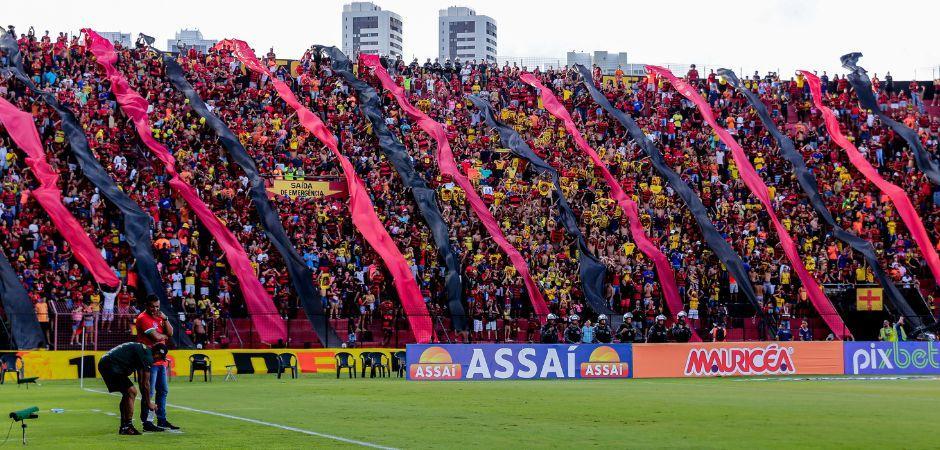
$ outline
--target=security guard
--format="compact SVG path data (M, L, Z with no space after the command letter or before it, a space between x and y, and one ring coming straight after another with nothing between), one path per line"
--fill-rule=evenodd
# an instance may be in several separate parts
M556 324L557 316L553 314L549 314L547 317L547 322L542 326L540 333L541 343L550 344L557 344L559 339Z
M666 317L661 314L656 317L656 321L650 328L647 334L646 341L648 343L662 343L667 342L668 331L665 325Z
M621 343L632 343L636 341L637 334L636 329L633 323L633 314L628 312L623 315L623 321L617 331L617 337Z
M672 338L675 342L685 343L690 341L692 333L686 322L686 317L687 315L685 311L680 311L677 315L677 320L672 327L670 331Z
M564 334L565 338L565 342L569 344L576 344L581 343L582 337L582 331L579 322L579 317L573 313L569 318L569 323L566 329Z
M602 313L598 318L598 323L595 327L595 340L599 343L607 344L612 342L613 332L610 327L608 323L608 317Z

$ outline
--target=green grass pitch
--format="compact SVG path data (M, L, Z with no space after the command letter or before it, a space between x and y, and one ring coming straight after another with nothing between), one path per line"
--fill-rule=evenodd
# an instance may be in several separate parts
M278 380L272 375L241 375L237 382L192 382L177 377L170 384L169 403L187 408L169 407L168 417L184 432L117 436L117 397L81 390L77 381L48 381L28 389L9 383L0 387L0 414L34 405L40 408L40 419L28 421L30 448L266 448L357 447L354 443L311 434L315 433L393 448L653 448L935 448L940 445L931 431L938 413L940 382L934 378L890 380L669 379L624 380L459 382L410 382L399 379L338 379L325 375L305 375L295 380ZM20 448L18 425L3 448ZM105 390L99 379L85 382L86 389ZM64 408L64 413L50 413L51 408Z

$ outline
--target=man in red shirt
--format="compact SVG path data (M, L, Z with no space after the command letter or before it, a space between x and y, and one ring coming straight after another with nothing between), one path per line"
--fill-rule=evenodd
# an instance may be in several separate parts
M155 425L149 415L150 410L146 407L150 399L142 399L141 408L141 418L143 425L143 431L158 432L168 429L175 430L180 429L166 420L166 401L168 393L168 361L164 358L156 358L151 368L150 381L151 387L150 392L155 392L157 409L156 408L157 424ZM165 345L174 332L173 328L166 316L160 310L160 301L156 296L151 294L147 298L144 311L137 316L135 323L139 342L149 347L159 344Z

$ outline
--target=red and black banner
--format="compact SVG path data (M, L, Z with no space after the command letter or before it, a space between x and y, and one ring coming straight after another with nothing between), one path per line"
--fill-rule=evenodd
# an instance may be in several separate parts
M420 343L429 342L433 334L433 325L421 292L406 260L375 211L367 189L350 161L339 150L336 138L323 121L308 108L302 105L288 85L276 77L268 78L280 98L295 111L301 124L329 149L339 162L346 180L349 191L349 209L355 226L380 257L390 272L416 341ZM247 69L260 75L270 76L269 70L263 66L251 48L243 40L222 40L216 47L230 51Z
M748 158L744 150L729 132L717 122L714 112L706 100L686 82L679 79L667 69L656 66L645 66L648 72L666 78L676 91L688 100L695 104L702 117L716 133L721 142L731 150L732 157L739 170L740 176L750 191L762 204L776 231L785 254L792 265L812 304L835 336L841 340L851 336L842 319L813 276L806 269L792 238L777 216L767 187Z
M558 200L558 220L563 226L568 234L578 242L579 272L586 301L595 313L608 315L614 328L618 328L622 320L619 315L614 314L605 297L606 266L588 249L585 238L578 225L576 217L561 188L559 174L555 169L534 152L514 129L495 118L490 103L479 97L472 95L465 96L480 110L487 125L497 130L501 141L513 154L528 161L538 174L547 174L551 177L555 194Z
M103 197L121 212L124 238L134 258L134 267L146 293L157 296L160 300L162 309L174 324L178 326L178 317L173 306L169 301L153 255L151 238L152 218L141 209L124 191L120 189L91 151L87 138L81 125L72 110L59 102L54 93L39 89L25 71L17 42L14 36L4 32L0 38L0 47L7 55L9 66L5 68L33 94L40 98L55 111L59 118L61 128L69 144L68 148L76 160L83 176L94 186ZM184 333L178 333L173 337L177 347L191 347L189 336Z
M215 239L225 256L236 278L252 320L262 341L270 344L287 341L286 324L274 305L273 301L258 279L244 249L235 236L200 198L194 188L182 179L176 169L176 160L166 147L154 139L148 113L149 103L136 91L132 89L127 79L116 67L118 56L112 44L92 30L84 29L88 39L88 48L95 56L111 84L111 90L124 113L132 120L138 136L160 161L170 177L169 182L171 187L190 207L203 225Z
M546 110L555 117L563 122L565 129L572 137L580 150L589 156L595 167L599 170L610 189L611 195L629 220L629 226L632 237L640 251L652 261L656 269L656 274L660 282L665 302L670 312L675 313L684 310L684 305L680 297L673 269L668 259L659 248L648 236L640 220L638 205L624 191L619 180L615 178L597 153L587 142L583 137L568 112L551 90L546 87L534 76L528 73L523 73L519 78L524 82L537 89Z
M331 327L324 311L323 303L319 291L314 285L313 273L293 246L284 229L277 212L269 200L264 180L259 174L256 163L235 135L218 116L212 113L190 83L186 79L182 68L172 56L150 47L161 55L166 69L166 76L174 87L184 95L195 112L206 120L206 124L217 134L220 142L234 162L244 171L249 180L249 192L262 226L267 237L283 259L295 291L315 332L325 348L331 345L338 346L342 342ZM147 42L152 42L152 37Z
M408 153L403 145L386 126L380 97L374 88L367 83L355 77L351 62L346 55L335 47L320 47L330 59L332 69L338 74L356 91L362 112L370 122L374 134L383 153L395 168L405 187L409 188L422 216L430 229L437 250L445 265L445 285L449 309L453 328L458 331L466 330L468 321L463 302L463 285L459 260L451 245L449 228L444 221L438 205L435 191L429 187L421 175L416 171Z
M660 149L656 147L632 118L624 112L615 108L594 84L590 71L581 64L575 66L581 76L583 84L587 89L593 100L605 111L616 119L627 131L629 135L648 156L653 167L667 182L688 207L700 230L706 243L731 274L739 285L741 291L760 315L763 311L750 282L749 272L744 262L718 230L708 216L707 210L700 198L681 177L667 163Z
M453 178L454 182L466 193L467 200L475 214L497 244L507 255L526 286L533 309L543 323L549 314L549 310L540 291L531 276L527 263L517 249L507 240L488 207L476 192L474 187L466 175L462 173L457 165L443 126L412 105L404 95L404 89L396 84L382 65L377 55L360 54L360 62L372 69L384 88L392 94L403 111L416 121L419 127L436 141L436 158L440 172Z
M815 212L830 226L835 237L863 255L881 285L886 289L888 297L900 313L908 318L909 322L918 320L917 316L882 267L870 243L839 226L826 206L819 191L816 178L808 168L802 155L796 148L792 140L780 131L763 102L753 91L743 86L737 76L729 69L719 69L718 74L737 90L743 94L751 107L755 110L763 125L777 142L780 154L793 166L795 177Z
M940 284L940 259L935 248L930 239L922 220L910 199L902 188L885 180L850 140L843 135L840 127L840 123L830 108L823 103L820 79L808 71L801 71L809 85L814 104L823 116L824 122L832 140L845 150L851 164L883 193L888 196L921 252L936 281ZM902 310L902 314L908 314Z
M878 103L869 78L865 69L857 65L857 61L863 55L857 51L842 56L841 61L844 68L850 70L847 77L856 94L858 99L862 106L878 116L881 121L887 125L907 142L913 153L916 166L933 184L940 185L940 167L924 146L916 132L903 124L896 121L883 111Z

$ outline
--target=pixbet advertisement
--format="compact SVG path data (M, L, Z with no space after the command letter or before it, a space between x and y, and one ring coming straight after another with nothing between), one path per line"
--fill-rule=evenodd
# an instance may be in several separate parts
M851 375L881 374L885 375L894 374L940 374L940 346L937 342L925 341L921 342L844 342L844 357L845 373Z

